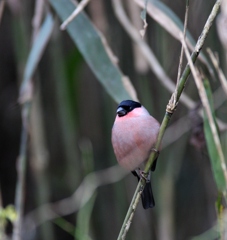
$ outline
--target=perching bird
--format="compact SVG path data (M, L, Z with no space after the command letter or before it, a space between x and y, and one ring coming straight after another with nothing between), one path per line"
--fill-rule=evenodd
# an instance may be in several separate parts
M160 126L159 122L149 114L149 113L140 103L130 100L126 100L121 102L117 108L115 121L112 130L112 143L115 155L119 164L124 168L132 172L139 180L141 177L141 173L139 173L138 168L141 164L146 163L154 145L156 141ZM149 181L150 177L150 173L149 175L144 190L142 194L142 202L144 209L150 208L154 207L155 204L152 191L151 184ZM155 171L156 160L152 166L151 170Z

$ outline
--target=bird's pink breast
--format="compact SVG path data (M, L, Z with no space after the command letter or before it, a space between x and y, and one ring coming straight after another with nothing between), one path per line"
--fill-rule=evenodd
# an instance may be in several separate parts
M118 161L121 166L130 171L135 169L148 158L152 147L155 143L159 129L159 123L151 116L149 114L145 109L138 109L139 111L134 110L123 117L116 117L114 125L112 131L112 143L115 154Z

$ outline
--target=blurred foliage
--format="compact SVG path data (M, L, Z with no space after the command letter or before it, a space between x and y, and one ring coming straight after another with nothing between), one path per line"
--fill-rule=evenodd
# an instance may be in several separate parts
M154 117L161 121L172 92L166 89L151 69L140 49L122 27L115 14L111 2L102 0L90 1L85 10L63 32L59 29L62 21L72 12L73 6L72 1L64 0L36 1L21 0L17 1L11 0L0 4L2 11L0 26L0 144L0 190L3 209L10 204L14 204L17 177L16 164L19 153L21 124L21 109L18 101L20 88L33 41L37 36L46 16L50 13L54 15L55 25L51 37L32 78L32 103L29 121L27 126L29 136L27 154L28 158L26 178L24 221L23 240L80 239L116 239L137 183L136 179L130 175L114 183L98 187L88 202L84 205L73 197L86 175L116 164L110 140L112 125L115 117L116 103L126 98L138 98ZM201 105L193 79L191 76L184 90L195 105L190 109L180 102L164 137L162 150L157 164L157 168L152 177L156 207L145 212L140 205L137 209L127 239L159 239L163 240L204 239L215 239L221 232L219 223L226 220L225 202L218 192L215 180L217 172L213 172L209 151L212 144L205 138L203 120L199 113ZM181 45L169 32L174 32L170 24L160 25L146 13L148 25L144 39L153 51L161 66L175 84ZM220 125L220 138L225 157L227 148L226 131L227 119L226 114L227 104L225 95L215 70L211 77L201 60L195 64L204 71L210 85L210 91L213 96L215 117ZM190 1L188 29L194 40L198 38L215 1L211 0ZM206 50L206 46L218 54L221 69L226 75L226 49L223 40L227 28L222 28L221 35L214 24L209 34L203 49L204 57L209 60ZM140 16L142 10L132 1L123 1L125 10L138 31L144 27ZM163 0L161 5L170 12L183 22L185 9L185 1L177 0ZM37 210L46 203L57 203L41 212ZM224 2L218 18L225 17L226 10ZM69 197L75 204L75 209L63 200ZM5 230L7 235L11 237L12 227L9 223ZM86 189L80 192L81 201L88 196ZM116 179L111 175L101 175L111 179ZM106 51L108 45L114 55ZM217 213L216 204L218 198L219 212ZM218 20L218 27L222 26Z
M206 112L204 110L204 130L206 141L208 147L208 151L212 166L212 168L214 176L217 186L218 190L221 192L226 189L226 182L220 159L217 148L216 147L213 134L210 126ZM206 78L203 81L211 110L212 112L212 116L214 120L215 124L215 126L218 130L215 113L212 95L212 93L209 82Z
M12 223L16 220L17 216L17 214L13 205L9 205L4 208L0 208L0 237L1 239L5 239L5 229L8 221L10 221Z

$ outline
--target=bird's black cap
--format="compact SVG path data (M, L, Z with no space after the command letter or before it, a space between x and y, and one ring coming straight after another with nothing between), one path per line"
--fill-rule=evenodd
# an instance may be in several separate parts
M118 106L117 109L117 113L119 117L125 116L128 112L132 111L133 109L141 107L141 104L138 102L137 102L130 100L126 100L122 101Z

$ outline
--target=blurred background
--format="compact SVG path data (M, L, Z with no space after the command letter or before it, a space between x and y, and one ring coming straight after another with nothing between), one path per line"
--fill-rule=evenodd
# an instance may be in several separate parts
M116 8L119 1L110 1L98 0L89 2L85 10L88 18L80 20L85 24L84 28L75 29L73 23L69 24L66 31L61 31L60 26L65 14L73 12L71 0L34 1L20 0L2 0L0 4L0 179L1 209L15 203L18 176L17 169L21 147L23 129L27 132L25 189L24 193L24 208L21 240L80 239L116 239L120 229L137 184L136 178L118 168L111 144L111 130L115 117L117 103L126 98L137 98L160 123L165 115L166 106L173 92L166 82L176 83L181 46L177 29L184 23L186 1L176 0L148 1L147 20L148 25L143 41L138 33L143 27L143 21L140 16L146 2L125 0L120 2L131 24L125 27L119 20ZM188 99L179 103L164 137L156 170L152 176L152 183L156 204L155 208L144 211L140 203L133 220L127 239L181 240L186 239L220 239L215 231L209 230L217 224L217 212L216 203L219 196L208 156L203 129L202 117L197 113L201 106L198 93L193 78L189 77L185 90ZM213 95L223 148L226 153L227 99L210 59L206 49L216 52L220 62L220 67L226 75L226 18L227 8L224 0L219 15L210 31L203 48L203 58L197 60L197 66L203 70L210 83ZM21 84L25 78L25 70L31 60L29 57L45 18L48 14L52 14L53 22L47 42L40 55L36 53L38 64L24 92ZM188 27L192 39L197 40L215 2L214 0L190 1ZM13 225L8 221L3 223L0 228L2 239L12 239ZM141 46L127 31L132 27L139 40L147 44L148 50L143 51ZM145 53L154 54L165 75L157 75L159 65L147 58ZM107 66L105 61L106 45L111 49L112 54ZM97 32L106 39L105 48L98 48L103 41L97 42ZM83 47L81 44L87 35L93 44ZM28 101L28 116L22 109ZM208 237L197 236L207 231L211 231ZM93 30L87 27L86 22L90 23ZM105 82L105 74L110 75ZM68 13L63 13L64 9L68 9ZM113 68L116 72L110 74ZM149 6L153 7L149 13Z

